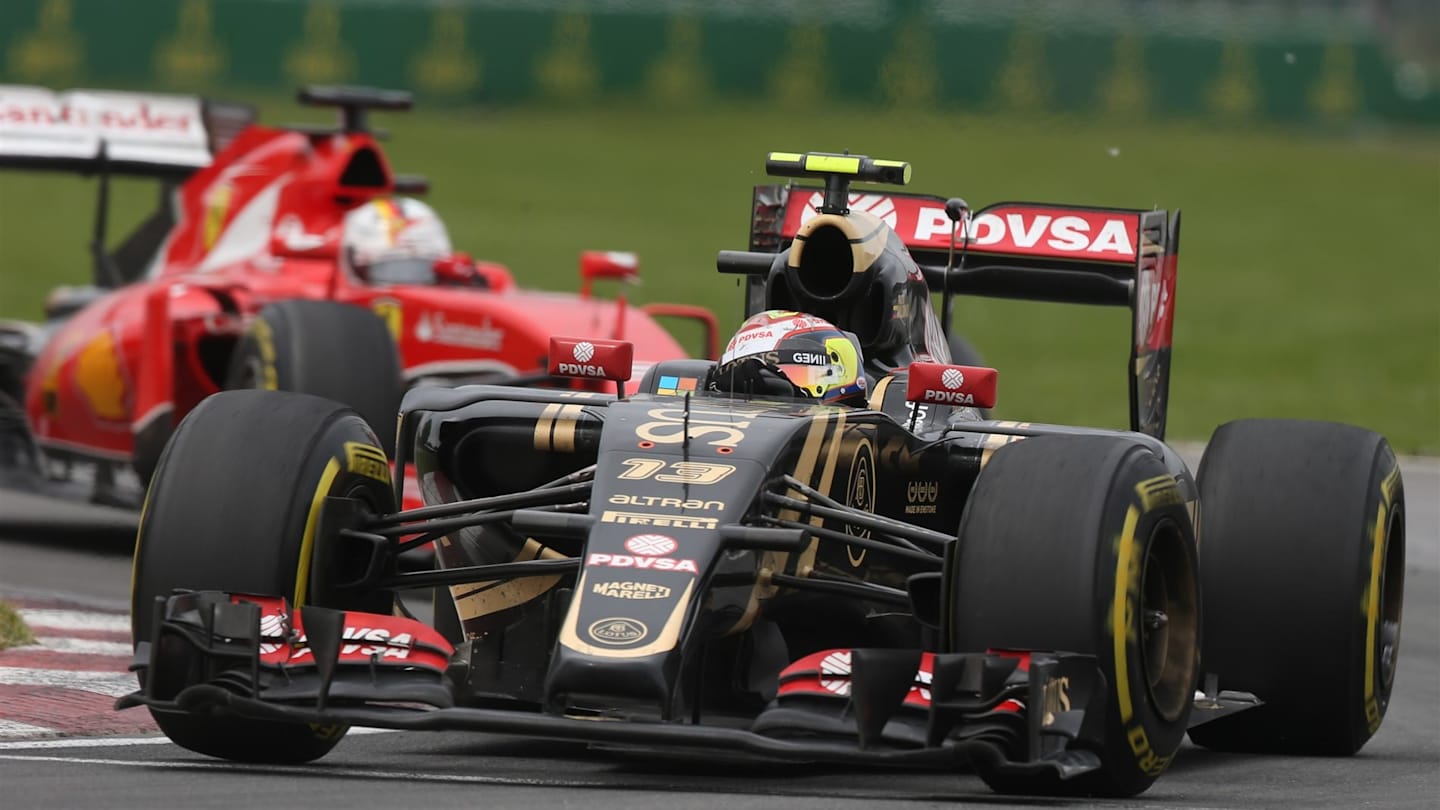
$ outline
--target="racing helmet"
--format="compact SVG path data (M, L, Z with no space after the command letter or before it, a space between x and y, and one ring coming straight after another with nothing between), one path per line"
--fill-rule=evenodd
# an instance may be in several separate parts
M752 395L802 396L834 404L864 404L866 384L859 342L855 335L841 330L826 320L794 311L770 310L749 317L728 342L719 362L710 373L707 387L711 390Z
M344 218L341 246L341 260L360 281L373 284L431 284L436 283L434 261L450 256L452 248L446 228L434 210L424 203L410 198L378 198L348 212Z

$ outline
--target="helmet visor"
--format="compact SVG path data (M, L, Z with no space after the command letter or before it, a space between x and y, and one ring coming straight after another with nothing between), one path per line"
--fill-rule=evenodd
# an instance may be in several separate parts
M363 271L371 284L417 284L430 285L435 283L434 263L433 259L412 257L388 259L375 262Z

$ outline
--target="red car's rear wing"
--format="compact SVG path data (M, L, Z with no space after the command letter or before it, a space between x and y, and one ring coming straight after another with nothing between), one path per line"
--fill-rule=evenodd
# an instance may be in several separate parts
M0 167L170 178L182 178L203 167L256 116L253 108L247 105L213 103L194 96L85 90L55 91L36 86L0 85Z
M950 217L944 197L888 191L850 193L850 209L867 211L886 222L905 243L933 290L948 296L959 294L1058 302L1126 306L1133 312L1129 381L1131 429L1163 439L1165 428L1181 213L1017 202L998 203L972 213L963 229ZM773 252L783 249L822 202L823 190L802 186L768 185L756 187L749 250ZM752 298L762 290L752 284L748 292Z

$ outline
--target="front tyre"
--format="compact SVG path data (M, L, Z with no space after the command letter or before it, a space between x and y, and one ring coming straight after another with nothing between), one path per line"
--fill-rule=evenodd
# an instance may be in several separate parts
M132 629L135 642L153 639L155 601L180 588L284 596L293 603L387 614L394 605L385 594L340 595L328 585L335 577L352 575L366 560L350 558L338 547L328 559L317 558L315 537L320 511L327 495L355 498L375 513L394 511L387 466L373 431L350 409L326 399L288 392L228 391L207 398L182 421L161 457L146 497L136 546L132 592ZM190 750L221 758L250 762L299 763L323 756L344 736L345 727L251 720L222 715L193 715L150 710L158 725L172 741ZM180 644L160 652L158 668L142 674L158 698L169 699L190 683L193 664L188 646Z
M1094 656L1108 690L1103 739L1096 751L1102 767L1072 779L1016 779L977 762L977 772L991 788L1003 793L1130 796L1143 792L1166 769L1183 741L1199 671L1199 597L1194 531L1176 479L1150 449L1128 438L1103 436L1039 436L1008 445L996 452L977 480L962 521L950 570L949 650L955 652L998 650L1066 651Z
M1216 750L1302 754L1351 755L1377 731L1389 704L1397 666L1405 567L1405 492L1396 457L1383 436L1361 428L1340 424L1291 420L1248 419L1221 425L1210 441L1199 468L1201 573L1205 599L1204 670L1215 675L1218 689L1253 692L1264 705L1198 726L1189 733L1193 742Z
M256 388L313 394L350 406L365 419L381 440L381 447L393 455L396 416L403 391L401 363L396 345L385 323L369 310L342 302L298 300L277 301L261 310L233 354L226 381L226 389Z

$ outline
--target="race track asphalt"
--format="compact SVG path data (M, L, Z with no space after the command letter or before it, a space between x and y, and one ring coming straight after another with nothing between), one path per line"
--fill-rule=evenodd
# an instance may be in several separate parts
M1392 703L1381 731L1356 758L1338 759L1218 754L1186 745L1169 771L1152 789L1135 800L1063 802L998 798L973 776L794 766L763 766L640 752L598 751L580 746L465 733L354 733L331 754L315 764L293 768L257 767L220 762L189 753L155 737L71 737L0 744L0 807L381 807L573 807L637 810L713 807L742 808L820 808L964 805L1112 807L1432 807L1440 789L1440 463L1421 460L1404 465L1409 509L1407 575L1400 670ZM0 567L0 596L15 599L60 599L95 610L125 611L129 580L128 513L0 495Z

